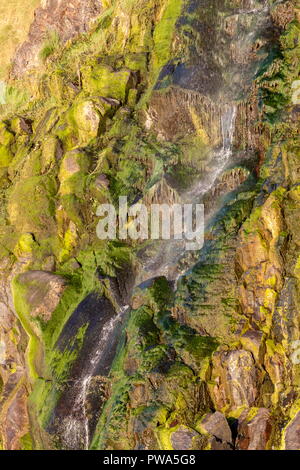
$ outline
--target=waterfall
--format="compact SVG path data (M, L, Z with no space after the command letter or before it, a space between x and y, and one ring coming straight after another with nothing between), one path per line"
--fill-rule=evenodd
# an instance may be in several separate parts
M221 159L223 157L226 162L232 154L232 149L234 132L235 124L236 110L236 106L231 106L227 105L221 117L222 140L223 144L222 149L220 155Z
M205 174L205 179L201 178L199 182L194 187L194 188L185 195L185 199L189 202L193 202L194 198L199 198L204 196L213 186L215 182L226 166L232 155L233 140L234 138L235 122L237 110L236 105L224 105L224 109L221 115L221 120L220 125L222 136L222 147L213 153L210 166L210 171Z
M205 129L209 128L211 119L211 112L215 117L213 124L220 118L219 125L210 125L214 128L208 135L212 142L222 142L217 148L213 148L204 174L194 186L182 196L182 203L202 202L204 198L212 189L230 162L233 154L233 149L237 108L233 101L235 97L228 93L224 84L219 94L226 103L218 103L212 102L210 97L201 96L204 120L202 125ZM74 382L75 398L67 416L62 420L61 429L62 439L65 447L72 449L89 448L90 438L89 416L87 410L87 406L92 378L97 374L97 366L105 355L106 349L114 335L118 322L122 320L123 313L129 307L125 306L119 313L105 324L100 335L97 347L86 361L86 369L79 379ZM177 282L178 278L188 269L185 264L180 265L179 261L186 255L186 244L184 240L164 240L160 242L155 241L148 247L150 255L140 262L143 267L140 282L162 275ZM251 0L247 5L249 7L235 11L235 15L247 15L241 25L246 31L232 43L242 56L250 53L257 31L265 25L266 19L265 13L268 9L268 2L265 0L257 7L257 2ZM173 99L178 107L185 101L192 105L198 99L198 95L193 90L181 90L182 95L178 101L175 94L166 93L165 98L167 105L174 106ZM226 73L229 77L227 87L233 80L236 65L229 63ZM248 16L257 14L256 27L247 32L246 26L254 19ZM187 257L188 264L194 261ZM227 21L225 16L221 21ZM221 49L220 56L220 63L222 58ZM237 84L239 91L242 87Z
M186 192L182 197L183 203L197 203L202 201L204 196L212 189L217 179L222 173L229 162L233 152L233 147L235 124L237 109L236 105L232 104L225 104L220 119L220 129L222 141L221 146L213 151L209 166L209 170L205 174L190 191ZM178 270L178 262L186 253L186 243L183 236L183 240L174 240L162 241L158 244L156 241L157 251L155 256L151 255L150 259L144 263L144 270L150 278L163 275L170 279L176 280L184 271Z
M95 374L97 367L101 360L106 348L110 343L117 325L122 319L129 306L125 305L120 309L119 313L106 322L102 330L97 347L87 362L84 372L79 379L75 381L72 387L75 392L75 396L74 401L70 408L68 416L63 419L60 426L61 430L61 436L64 447L71 449L88 449L90 441L89 428L89 418L87 412L86 406L91 380Z

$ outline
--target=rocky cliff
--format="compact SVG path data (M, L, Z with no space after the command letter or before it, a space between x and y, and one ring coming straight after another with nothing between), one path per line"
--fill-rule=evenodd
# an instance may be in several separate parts
M250 0L90 0L46 0L37 5L22 44L7 53L12 61L0 113L0 268L0 442L3 449L252 449L300 449L300 359L299 266L300 244L298 216L300 212L299 93L300 8L296 1ZM115 204L125 194L131 204L141 201L148 206L153 203L204 202L206 218L205 243L200 251L185 251L183 244L169 241L100 240L96 234L98 205L104 203Z

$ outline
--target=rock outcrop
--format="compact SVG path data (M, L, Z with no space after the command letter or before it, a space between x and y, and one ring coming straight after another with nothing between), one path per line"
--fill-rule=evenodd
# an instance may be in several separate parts
M87 32L91 25L91 21L99 15L102 9L102 5L100 0L42 0L40 7L35 10L34 19L30 27L28 38L18 49L13 60L13 65L12 72L14 76L19 77L27 71L34 67L38 66L40 61L40 53L44 42L53 39L56 32L58 42L64 43L81 33Z

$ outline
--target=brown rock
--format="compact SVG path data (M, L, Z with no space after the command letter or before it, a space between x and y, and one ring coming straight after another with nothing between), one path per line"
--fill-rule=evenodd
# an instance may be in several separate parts
M192 429L189 428L184 426L180 426L171 436L171 440L172 446L174 450L191 450L193 447L193 439L197 437L198 433Z
M285 437L284 441L286 450L300 450L300 411L299 411L292 420L287 427L285 433Z
M27 403L28 388L25 383L27 379L23 356L27 340L21 330L20 325L15 314L11 290L11 281L19 272L23 267L22 262L16 263L11 270L9 258L4 258L0 264L1 277L0 278L0 342L1 348L0 383L1 387L0 416L0 440L5 450L15 450L21 448L20 438L29 432L29 421Z
M236 350L232 351L225 351L216 353L213 358L213 364L212 379L215 384L211 389L211 395L217 409L221 409L225 407L232 409L245 405L250 407L255 401L258 394L257 379L258 379L253 357L249 351L241 350Z
M276 25L283 29L295 18L295 9L293 4L290 0L286 2L282 3L276 5L271 11L271 15L273 20Z
M48 272L40 271L29 271L19 276L18 280L26 289L26 302L30 307L31 317L40 317L45 321L49 321L52 314L59 304L62 294L66 287L66 280L60 276Z
M252 329L249 329L241 338L241 343L244 349L251 351L251 352L256 360L257 362L259 358L259 352L262 341L263 333L260 331Z
M24 429L28 428L29 424L29 421L27 409L27 393L26 388L23 384L9 404L6 415L6 418L3 424L3 433L5 437L4 445L5 449L10 450L18 450L21 448L20 443L20 438L24 432Z
M226 419L224 415L220 412L216 412L207 414L201 422L200 426L207 432L212 436L209 440L210 448L213 450L232 450L232 436L230 428Z
M236 448L239 450L263 450L267 449L267 445L269 440L272 428L272 420L270 412L265 408L255 409L245 410L241 415L238 422L238 434L236 444Z
M283 346L279 343L275 344L272 340L266 340L266 352L264 360L265 369L266 369L273 384L275 389L272 399L275 401L279 400L281 394L291 383L291 365L289 361L286 356Z
M103 188L108 189L109 187L109 181L106 175L104 174L99 174L96 179L95 182L95 186L96 184L97 188Z

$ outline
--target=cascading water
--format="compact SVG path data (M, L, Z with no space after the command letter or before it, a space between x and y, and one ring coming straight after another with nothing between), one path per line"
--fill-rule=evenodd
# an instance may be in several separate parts
M222 144L221 147L213 151L209 164L209 169L193 188L182 196L182 200L185 204L198 203L202 203L204 196L210 192L214 186L218 178L222 173L230 162L230 159L233 153L233 146L236 116L237 110L236 105L232 104L231 105L225 104L223 112L220 119L220 128ZM144 270L149 278L163 275L170 279L176 280L183 272L179 265L179 260L185 256L186 252L186 242L183 236L183 240L175 240L161 241L158 248L155 256L151 256L150 260L144 264Z
M184 196L185 202L193 203L195 198L198 199L204 196L213 186L216 180L228 163L232 155L236 113L237 109L235 105L224 105L224 110L221 116L220 126L222 134L222 147L214 152L211 159L209 171L205 173L205 178L201 178L199 182L195 185L193 189Z
M72 396L73 402L68 411L67 415L62 418L60 425L60 434L63 447L69 449L88 449L90 442L89 418L87 410L87 405L89 392L92 379L97 373L97 368L106 353L109 346L116 331L117 326L122 320L126 311L129 307L126 305L120 309L119 313L111 318L104 324L96 346L85 363L85 367L72 385ZM189 194L189 202L194 202L194 200L204 196L211 188L218 176L224 169L232 154L232 149L236 111L236 106L225 105L221 120L220 127L222 134L222 146L219 150L215 151L212 159L214 163L209 177L202 181ZM170 266L175 264L185 251L185 243L180 243L170 240L164 248L164 256L161 260L159 268L154 270L150 267L148 273L150 278L160 274L169 274L165 272Z
M86 364L86 366L81 375L72 386L73 390L74 402L70 407L68 415L62 421L60 425L62 442L65 448L72 449L88 449L90 441L89 421L89 417L87 413L86 405L91 381L96 372L97 368L103 357L107 348L111 342L117 326L122 320L128 306L126 305L121 308L118 314L107 321L102 330L99 339L97 347Z

